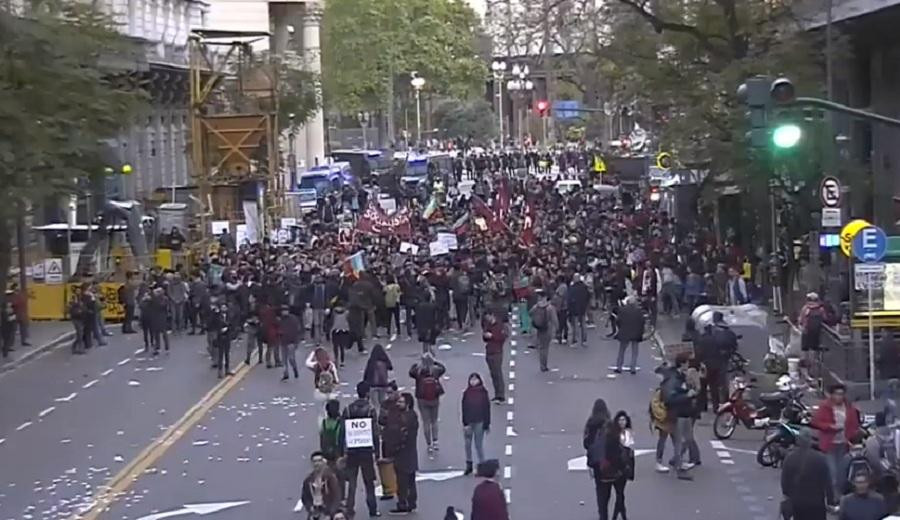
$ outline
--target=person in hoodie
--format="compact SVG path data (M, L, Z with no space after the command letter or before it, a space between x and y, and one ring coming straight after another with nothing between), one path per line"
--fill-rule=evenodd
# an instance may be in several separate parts
M346 425L348 419L370 419L372 426L370 446L352 447L342 446L341 452L345 454L346 466L345 473L348 483L348 489L346 499L346 512L352 517L355 507L355 499L358 477L361 472L366 495L366 501L370 517L380 516L378 509L374 483L376 478L375 461L375 454L380 453L379 447L380 441L378 430L374 426L377 422L377 413L370 401L369 393L370 389L368 383L362 381L357 384L356 390L358 398L347 406L342 415ZM346 443L346 436L341 436L342 441Z
M482 326L483 332L483 339L485 343L485 358L490 373L494 391L494 396L493 401L499 403L505 402L505 384L503 376L503 351L506 340L510 334L508 326L497 318L495 313L489 312L485 314Z
M404 514L416 511L418 497L415 477L418 467L417 437L419 424L415 409L415 399L411 393L403 393L400 397L400 433L396 450L388 454L393 460L397 481L397 507L390 512L396 514Z
M491 415L489 396L479 373L473 372L469 377L467 386L463 393L462 400L462 417L466 462L465 475L470 475L473 469L472 444L474 444L479 465L485 461L483 443L485 434L490 431Z
M419 402L419 407L422 418L423 434L429 454L439 450L438 441L438 422L440 397L445 393L440 379L446 371L445 366L436 361L429 351L422 355L420 363L413 364L409 371L409 376L415 380L415 396Z
M289 365L293 371L294 377L298 379L299 375L297 366L296 353L298 344L302 335L302 324L300 320L296 315L292 313L288 307L283 307L278 328L280 336L279 340L281 347L282 358L284 366L282 381L289 379Z
M340 367L344 367L346 351L352 345L352 340L347 310L339 301L334 307L331 313L331 328L330 333L333 349L335 361L339 363Z
M496 480L496 476L499 469L499 462L495 459L491 459L478 465L478 475L485 479L476 486L473 492L470 520L509 520L509 515L505 498L502 488Z
M576 274L572 282L568 287L566 295L567 311L571 326L572 338L572 343L578 342L582 347L586 347L587 335L585 328L585 318L590 301L590 292L581 275Z
M393 369L392 363L384 347L380 344L375 344L371 352L364 370L363 378L370 386L370 394L373 406L380 409L387 395L390 385L390 374Z
M188 300L189 290L188 285L183 279L180 273L174 273L169 281L167 289L167 295L170 303L172 326L173 332L180 332L186 328L186 307Z
M426 283L423 286L418 305L415 311L416 325L419 340L422 345L422 349L423 353L432 352L438 335L437 311L434 299L434 293Z

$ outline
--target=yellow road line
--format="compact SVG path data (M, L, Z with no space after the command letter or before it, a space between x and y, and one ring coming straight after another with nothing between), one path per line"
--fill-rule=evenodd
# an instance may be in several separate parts
M121 470L99 489L106 489L96 497L88 510L72 516L72 520L95 520L111 506L149 468L163 456L169 448L195 426L211 408L220 402L249 372L254 365L242 364L235 373L219 382L158 438L147 446Z

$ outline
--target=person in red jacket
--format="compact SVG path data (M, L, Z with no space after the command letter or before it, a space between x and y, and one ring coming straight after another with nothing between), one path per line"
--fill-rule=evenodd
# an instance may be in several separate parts
M495 479L500 463L495 459L491 459L479 464L478 474L486 479L478 484L473 492L471 512L471 520L509 520L509 516L505 496L501 487Z
M860 417L859 412L853 405L846 401L846 387L841 384L835 384L829 388L828 397L820 404L813 417L811 424L819 433L819 448L826 456L832 480L837 496L841 496L845 475L839 475L839 469L849 449L849 444L858 438L860 431Z
M494 389L494 396L493 401L499 403L505 402L505 391L503 373L503 347L506 340L509 335L508 327L498 319L494 313L486 313L482 327L483 331L483 338L485 345L486 362L488 366Z

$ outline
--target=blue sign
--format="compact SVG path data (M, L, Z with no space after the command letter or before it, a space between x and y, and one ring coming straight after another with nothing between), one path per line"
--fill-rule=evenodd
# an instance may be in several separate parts
M884 232L879 227L872 226L861 229L854 238L852 244L852 250L856 258L863 262L869 263L880 262L885 255L887 250L887 237Z
M582 113L578 110L580 107L580 102L576 100L556 100L553 105L554 117L561 120L568 119L575 119L580 117Z

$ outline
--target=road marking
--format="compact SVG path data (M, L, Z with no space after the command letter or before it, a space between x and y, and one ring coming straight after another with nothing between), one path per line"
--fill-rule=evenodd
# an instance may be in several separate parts
M131 358L126 358L117 363L118 366L122 366L130 362L131 360Z
M55 406L51 406L40 412L38 415L39 418L42 418L51 413L55 410Z
M731 454L727 451L717 451L716 453L718 457L723 458L731 458Z
M255 365L242 364L231 377L222 380L218 383L160 436L148 445L133 459L103 486L104 491L100 492L88 506L71 518L81 520L96 520L106 509L129 489L145 471L158 461L166 452L173 445L199 422L205 414L220 402L228 392L238 385Z
M710 443L713 448L717 450L722 450L727 449L723 442L719 440L711 440Z
M515 360L511 359L509 363L509 365L511 368L515 367Z
M507 505L511 503L511 491L509 488L505 488L507 489L504 489L504 494Z
M513 405L514 403L514 398L512 397L508 397L507 400L509 405Z
M508 411L507 414L507 420L511 422L512 420L513 422L514 412L512 411Z
M203 516L250 503L249 501L236 501L232 502L211 503L193 504L186 504L180 509L152 514L138 518L138 520L160 520L171 517L192 514Z
M503 478L506 479L510 479L511 477L511 467L509 466L504 466Z
M86 389L87 389L93 386L99 382L98 378L93 380L87 383L81 388Z
M715 440L711 440L710 443L713 448L718 451L723 451L726 453L741 453L755 456L758 452L754 450L740 448L730 447L726 445L721 441ZM724 457L728 457L731 455L721 455Z
M112 368L109 369L101 373L101 376L105 377L112 373L115 370Z
M727 465L732 465L734 464L734 460L732 459L720 459L720 462Z
M516 347L517 345L517 341L512 339L510 343L512 347Z
M505 455L507 456L511 456L512 454L512 445L508 444L506 445L505 446Z
M57 398L54 400L57 402L69 402L73 399L78 395L77 392L74 392L65 397Z
M20 425L16 428L16 431L21 431L27 428L32 425L32 422L30 421L26 421L26 422Z
M515 387L514 383L509 383L508 388L509 392L510 392L514 391Z
M511 437L516 437L517 435L518 434L514 431L512 426L507 426L506 431L506 436Z
M140 353L144 352L144 350L143 348L140 348L134 351L134 355L142 354Z
M512 357L515 357L517 353L516 349L511 349L511 353L510 351Z
M516 376L515 373L515 371L510 371L509 374L509 379L511 380L515 380Z
M6 440L5 438L0 438L0 445L4 444Z

